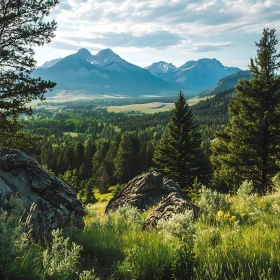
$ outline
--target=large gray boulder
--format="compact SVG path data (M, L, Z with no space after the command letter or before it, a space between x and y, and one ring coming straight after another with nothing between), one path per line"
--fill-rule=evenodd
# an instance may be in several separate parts
M180 193L176 192L172 192L157 205L149 215L146 220L144 226L144 228L148 228L156 226L159 220L167 220L172 217L173 214L177 214L185 212L187 210L192 210L193 212L194 218L198 218L197 217L199 213L199 207L191 203L184 198Z
M114 211L121 206L125 204L129 204L135 207L140 210L145 210L156 204L171 193L174 192L182 192L179 186L171 180L164 178L161 173L155 171L143 174L136 177L127 183L123 189L108 202L105 213L107 213L110 211Z
M173 181L164 177L161 173L155 171L153 172L149 172L136 177L129 182L127 184L122 190L109 201L105 213L116 210L121 206L128 204L133 206L140 210L145 210L153 206L156 207L150 214L145 223L145 227L154 227L160 219L169 219L173 213L181 213L188 209L192 209L194 213L194 217L197 217L199 208L188 201L186 199L179 186Z
M83 218L85 212L79 200L77 200L75 191L62 181L48 172L34 160L21 151L14 149L0 148L0 208L7 210L9 209L9 200L11 196L16 194L20 197L28 215L28 224L32 229L33 236L48 237L53 229L68 227L72 221L77 227L82 228L84 225Z

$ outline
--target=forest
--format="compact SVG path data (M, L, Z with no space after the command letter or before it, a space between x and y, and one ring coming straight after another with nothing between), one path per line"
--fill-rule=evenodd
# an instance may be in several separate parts
M20 193L9 197L8 207L0 210L0 279L43 279L47 280L66 279L90 280L95 279L279 279L280 271L280 203L280 144L280 57L275 29L264 28L260 41L256 43L256 58L250 60L249 69L252 75L252 80L239 80L236 88L218 93L213 97L190 106L182 91L168 97L154 97L151 101L174 102L174 110L151 114L144 114L136 110L124 113L109 112L106 107L113 105L142 104L148 102L145 98L122 100L111 99L57 103L44 102L32 110L28 102L38 99L43 101L46 93L55 88L55 83L30 76L36 65L33 47L50 42L56 28L56 22L46 20L50 10L57 6L58 0L35 1L31 7L27 1L6 1L0 20L1 29L0 36L0 147L19 149L38 161L49 173L58 177L76 192L68 191L75 194L85 209L84 227L79 227L73 219L68 227L53 229L50 238L31 237L32 228L28 228L28 216L25 212ZM114 212L104 213L108 202L135 176L154 170L159 171L167 178L173 180L180 188L185 198L199 209L197 216L190 210L174 214L167 220L161 219L154 228L144 228L145 221L153 209L139 210L128 204L123 205ZM4 193L7 186L1 176L0 194Z

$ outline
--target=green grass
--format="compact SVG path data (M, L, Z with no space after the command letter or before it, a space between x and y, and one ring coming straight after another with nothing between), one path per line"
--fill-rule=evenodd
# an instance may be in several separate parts
M174 103L173 103L151 102L153 103L137 104L128 105L116 106L108 106L107 108L109 112L113 112L117 113L122 112L136 112L140 113L149 114L160 112L171 111L174 107ZM209 98L209 97L200 98L196 97L193 98L188 100L187 101L190 106L197 104L200 101Z
M250 183L245 183L244 190L233 196L221 194L204 189L198 202L201 209L201 215L195 222L189 212L172 217L169 221L160 223L159 227L154 229L142 230L145 213L141 213L131 206L124 206L116 212L104 215L105 207L113 193L105 194L95 193L98 202L87 207L86 227L82 230L78 230L72 227L64 231L64 237L69 236L70 240L62 239L40 246L30 240L29 246L24 246L16 240L8 238L15 229L4 224L10 221L5 215L1 217L2 237L1 242L5 238L7 245L1 249L1 258L5 259L5 254L11 257L9 265L4 273L15 279L44 279L55 272L55 279L64 279L69 267L73 268L70 279L94 279L94 273L101 279L226 279L279 279L280 263L280 191L275 193L260 197L249 192ZM57 265L58 259L55 254L48 250L47 267L44 263L47 248L53 248L52 252L59 251L59 266ZM72 258L70 253L75 248L80 248L75 254L76 266L71 266ZM6 248L13 250L9 253Z

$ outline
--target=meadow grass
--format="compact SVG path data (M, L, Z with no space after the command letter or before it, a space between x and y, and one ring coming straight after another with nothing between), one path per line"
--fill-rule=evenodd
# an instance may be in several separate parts
M96 193L98 203L87 206L88 212L85 229L81 230L71 227L65 229L63 234L59 232L54 233L52 242L38 245L35 241L30 241L23 246L21 232L23 228L10 226L18 220L3 213L0 220L2 241L5 240L5 247L0 247L1 259L9 258L8 265L0 267L0 272L4 279L79 279L83 280L96 279L203 279L280 279L280 212L279 191L262 197L252 193L250 182L245 182L235 196L226 195L203 188L198 203L201 209L199 218L195 221L190 212L174 215L170 220L160 222L157 228L143 230L144 217L147 215L128 205L124 205L115 212L104 215L106 205L113 194L106 194ZM18 210L13 215L20 214Z
M174 105L174 103L167 103L157 102L154 102L150 103L140 104L136 104L117 106L108 106L107 109L109 112L113 112L117 113L122 112L136 112L140 113L151 114L159 112L169 111L173 109Z

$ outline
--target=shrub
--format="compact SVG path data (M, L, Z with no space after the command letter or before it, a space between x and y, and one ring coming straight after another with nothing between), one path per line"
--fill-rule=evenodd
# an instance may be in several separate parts
M198 200L198 205L203 212L206 213L212 213L216 214L218 212L217 211L221 210L225 212L229 211L230 208L232 204L232 202L228 200L226 196L216 191L211 191L213 190L207 189L204 185L201 190L201 196L199 202Z
M239 200L241 205L240 206L248 212L254 210L255 205L256 207L257 200L256 202L257 196L257 194L253 193L254 188L253 181L249 181L245 180L240 186L237 191L237 197Z
M173 252L174 256L172 260L172 269L174 276L181 278L182 277L188 279L192 277L193 273L194 253L193 255L194 235L196 230L194 225L193 210L188 210L183 213L177 214L173 214L171 218L167 220L160 220L158 223L157 228L163 236L165 243L169 244L173 248Z
M213 191L203 186L201 190L201 195L200 199L197 204L200 207L201 213L200 219L204 221L206 223L215 223L216 221L216 215L218 211L228 212L230 210L232 203L226 196L216 191Z
M74 279L77 273L80 256L81 249L83 248L75 243L69 244L69 238L65 238L61 236L62 232L58 229L52 232L53 241L50 247L46 249L43 253L43 270L44 268L43 274L46 279L59 279L63 280L70 279Z
M23 205L21 199L15 196L11 196L10 203L10 212L9 214L1 209L0 210L0 279L10 279L11 275L16 275L17 270L16 267L16 258L21 257L27 247L28 243L27 237L24 226L21 222L22 216L25 210Z
M278 191L280 190L280 172L278 172L272 179L272 183L274 184L274 188Z
M130 224L134 224L142 227L144 223L144 219L139 212L136 207L134 207L128 204L122 205L124 206L119 207L116 213L122 221L124 223Z

